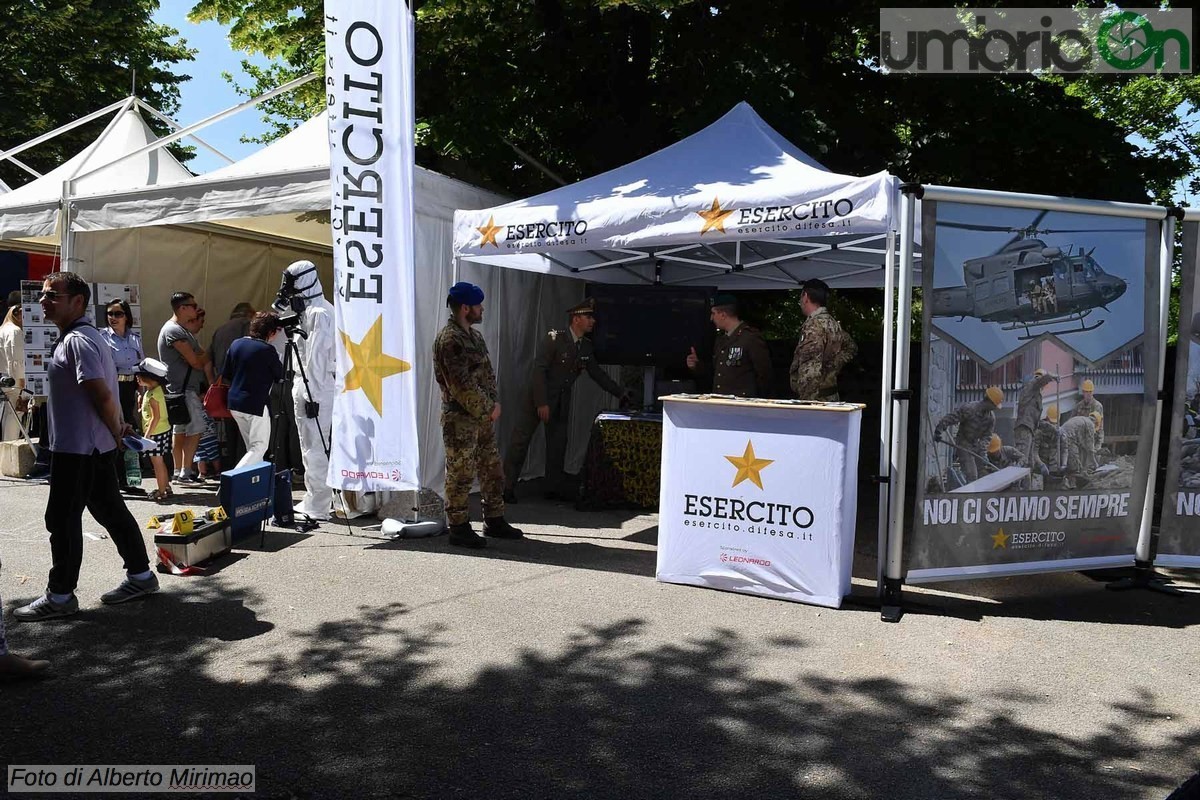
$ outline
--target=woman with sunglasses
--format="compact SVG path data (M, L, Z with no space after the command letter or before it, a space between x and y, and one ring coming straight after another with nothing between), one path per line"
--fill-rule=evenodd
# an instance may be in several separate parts
M145 357L140 335L132 330L133 318L130 304L123 299L111 299L106 305L107 326L99 329L102 339L108 344L118 375L119 402L123 420L134 427L135 431L140 429L140 420L137 411L137 390L136 375L137 367ZM141 495L146 493L139 487L129 486L125 473L121 470L120 479L122 493Z

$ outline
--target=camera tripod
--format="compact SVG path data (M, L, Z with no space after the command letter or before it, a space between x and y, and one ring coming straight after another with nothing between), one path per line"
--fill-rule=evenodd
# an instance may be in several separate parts
M304 410L306 418L315 420L321 447L328 461L331 454L331 443L326 440L324 429L319 423L319 407L313 398L309 381L294 336L307 339L307 333L297 326L285 328L284 377L280 383L280 407L274 418L267 459L273 464L279 463L280 448L286 448L291 437L286 404L293 396L282 391L285 385L294 386L297 369L304 388ZM306 517L306 521L295 523L297 529L303 532L319 527L319 523ZM349 518L344 499L339 491L334 490L334 495L341 501L343 515L349 526ZM302 421L296 418L295 423L298 428ZM326 480L326 476L321 476L320 480Z
M36 459L39 453L39 449L30 436L28 429L21 415L16 409L6 390L3 394L3 403L0 407L0 431L2 431L6 415L12 414L26 443L30 445ZM25 395L31 398L35 396L27 389L23 388L17 391L17 396Z

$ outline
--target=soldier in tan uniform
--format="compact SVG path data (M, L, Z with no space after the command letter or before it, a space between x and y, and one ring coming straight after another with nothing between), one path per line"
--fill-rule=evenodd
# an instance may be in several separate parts
M1037 450L1034 444L1034 433L1042 416L1043 398L1043 389L1050 383L1059 379L1058 375L1050 374L1040 368L1035 371L1033 378L1022 386L1018 396L1015 424L1015 444L1018 450L1025 455L1026 464L1036 471L1041 471Z
M1059 417L1057 405L1051 405L1046 409L1045 418L1039 421L1038 426L1034 434L1034 444L1037 450L1039 461L1048 469L1058 469L1061 463L1061 449L1062 435L1058 425Z
M997 469L1001 469L1011 466L1028 466L1028 461L1024 453L1016 447L1004 445L999 435L993 434L988 445L988 462Z
M768 348L759 331L740 320L736 298L728 293L716 297L709 317L719 331L714 348L712 367L699 361L694 346L685 360L689 370L703 377L712 376L712 393L743 397L770 397L772 371Z
M821 280L810 280L805 282L800 299L801 309L806 317L789 372L792 391L800 400L839 401L837 379L841 368L857 354L857 346L825 308L829 292L828 286Z
M473 481L478 477L481 487L485 522L484 535L498 538L520 538L523 534L504 519L504 472L496 444L493 424L501 414L495 377L484 339L472 326L482 321L484 294L478 286L460 281L450 288L447 301L451 317L434 342L433 359L435 378L441 389L443 405L441 421L446 455L446 505L451 544L474 548L485 547L486 541L474 532L470 524L468 498Z
M1097 411L1089 415L1072 417L1063 424L1062 431L1067 447L1067 462L1063 486L1067 489L1077 488L1077 478L1084 473L1094 471L1098 466L1096 455L1097 443L1102 426L1102 417Z
M967 483L978 480L981 466L987 461L986 454L995 426L995 413L1003 403L1003 392L999 387L993 386L987 389L984 398L978 402L962 406L942 417L935 427L933 437L935 441L944 441L942 437L949 427L957 426L953 442Z
M593 343L588 336L595 326L595 299L589 298L567 310L569 323L566 329L548 331L539 348L530 377L530 395L518 412L519 416L505 460L505 500L516 503L515 486L525 461L530 442L539 424L546 425L546 496L551 499L570 499L564 469L570 422L570 413L573 385L583 370L603 389L627 405L630 395L606 373L595 359Z
M1072 417L1087 416L1098 412L1103 418L1104 410L1102 403L1094 398L1094 384L1092 380L1086 378L1080 386L1081 394L1081 399L1077 402L1072 410ZM1097 436L1096 448L1103 445L1104 439L1103 430L1099 429Z

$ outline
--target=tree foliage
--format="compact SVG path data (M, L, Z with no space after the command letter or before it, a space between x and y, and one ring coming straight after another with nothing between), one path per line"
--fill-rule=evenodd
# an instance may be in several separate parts
M552 187L551 172L570 182L632 161L706 125L740 100L747 100L779 131L833 170L858 174L887 169L907 179L997 189L1137 201L1168 195L1192 163L1167 146L1171 100L1186 93L1155 91L1153 87L1178 83L1149 77L1141 90L1110 98L1115 78L1095 77L1092 92L1073 89L1073 83L1030 76L982 77L887 75L877 69L878 5L854 1L797 9L789 0L761 0L752 4L725 0L427 0L417 5L417 103L420 161L429 166L521 196ZM323 47L319 0L199 0L192 17L230 23L234 46L282 60L280 65L256 75L255 93L320 66ZM269 109L281 132L321 109L319 86L284 110ZM1142 149L1127 142L1128 134L1148 129L1138 108L1153 106L1161 136Z
M191 60L194 54L173 28L153 22L151 16L158 6L157 0L0 0L0 82L4 87L4 100L0 105L0 148L7 149L130 95L135 70L137 95L170 116L178 110L179 84L190 78L172 71L174 64ZM52 168L85 147L97 135L107 120L98 120L24 152L19 158L41 173ZM33 178L9 163L0 164L0 178L14 187ZM150 123L163 134L167 131L159 122Z

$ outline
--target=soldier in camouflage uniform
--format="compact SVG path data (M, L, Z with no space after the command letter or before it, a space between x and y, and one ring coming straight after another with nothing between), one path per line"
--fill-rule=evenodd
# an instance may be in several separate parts
M1003 391L994 386L988 388L983 399L975 403L962 406L942 417L936 425L933 437L935 441L943 441L944 432L951 426L957 426L954 442L965 479L969 483L978 479L981 465L987 462L986 454L995 426L995 413L1003 401Z
M1099 413L1103 418L1104 410L1102 403L1094 398L1094 384L1092 380L1086 378L1081 385L1081 398L1071 411L1073 417L1089 416L1093 413ZM1097 449L1103 445L1104 439L1102 428L1097 434Z
M789 372L791 390L800 400L839 401L837 379L841 368L857 354L857 346L825 308L829 290L823 281L811 280L805 282L800 298L801 308L806 317Z
M517 503L515 486L525 461L530 442L539 425L544 423L546 430L545 494L548 499L571 499L564 467L570 424L570 413L574 382L584 370L602 388L626 405L630 402L631 396L603 370L595 358L593 342L588 336L595 326L595 300L589 298L567 310L568 328L548 331L536 356L530 378L529 394L519 411L505 463L506 484L505 502Z
M1050 374L1040 368L1035 371L1033 379L1024 384L1018 396L1015 424L1015 444L1018 450L1025 455L1026 464L1036 471L1040 471L1040 460L1034 442L1034 433L1042 416L1043 388L1051 382L1058 380L1058 376Z
M1057 406L1053 405L1046 409L1046 417L1038 422L1038 426L1034 434L1034 444L1037 450L1039 462L1046 466L1047 470L1059 468L1062 437L1058 424L1059 416Z
M1016 447L1003 445L1002 441L998 435L993 434L988 445L988 462L997 469L1001 469L1011 466L1018 466L1023 467L1028 466L1028 461L1024 453Z
M1087 416L1075 416L1065 422L1061 428L1067 447L1067 462L1063 488L1072 489L1077 488L1075 479L1084 473L1093 471L1099 466L1096 458L1097 442L1102 425L1102 417L1097 413Z
M685 360L689 370L701 376L712 375L712 393L744 397L770 397L772 372L769 351L759 331L740 320L736 298L727 294L717 295L709 317L720 332L716 339L712 366L700 362L693 347Z
M471 327L482 320L484 295L480 287L460 281L450 289L447 301L452 316L436 338L433 348L434 376L441 389L443 405L441 421L446 457L446 507L450 530L449 542L453 545L476 548L485 547L486 541L475 533L470 524L468 501L470 489L477 476L481 485L485 522L484 535L499 538L520 538L523 534L504 520L504 474L493 427L500 414L495 376L483 337Z

